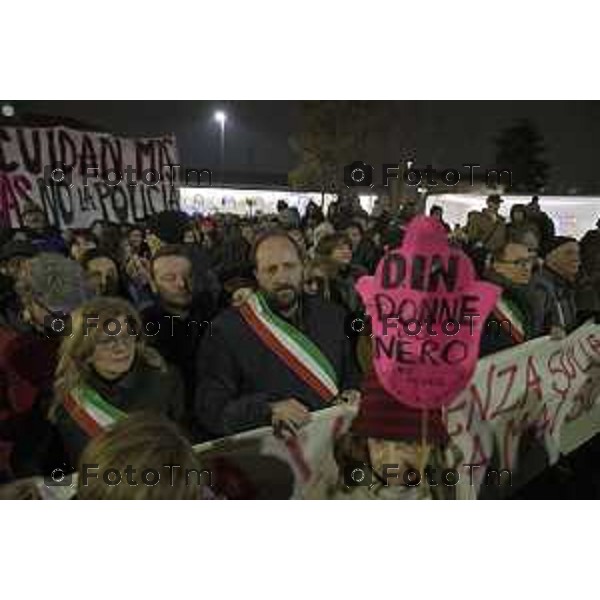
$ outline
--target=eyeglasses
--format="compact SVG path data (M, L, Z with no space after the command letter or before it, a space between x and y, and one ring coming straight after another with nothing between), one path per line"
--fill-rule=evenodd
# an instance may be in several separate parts
M536 262L536 257L531 257L527 258L524 258L511 261L507 260L501 260L497 262L505 264L509 264L524 268L528 267L532 265Z
M112 349L110 350L115 350L120 343L124 348L129 348L134 345L137 341L137 336L133 335L117 335L113 336L100 336L96 341L96 345L100 348L104 350Z

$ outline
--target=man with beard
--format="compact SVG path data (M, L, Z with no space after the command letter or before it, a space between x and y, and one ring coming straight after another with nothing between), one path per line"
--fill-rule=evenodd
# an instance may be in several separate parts
M196 381L195 357L201 337L210 331L210 320L212 316L212 300L208 291L193 295L193 267L185 248L180 245L162 247L154 256L151 263L151 285L157 301L141 313L145 331L150 343L156 348L165 360L179 369L183 378L186 390L186 407L189 415L192 409L194 389Z
M227 309L212 325L211 336L204 340L198 359L198 381L195 417L212 436L228 435L244 430L272 424L276 430L285 430L293 434L310 419L310 411L324 409L338 397L358 402L360 377L349 340L345 335L344 323L346 313L342 308L319 298L306 296L302 292L303 268L297 244L284 232L272 231L264 234L256 240L252 253L258 290L240 307Z

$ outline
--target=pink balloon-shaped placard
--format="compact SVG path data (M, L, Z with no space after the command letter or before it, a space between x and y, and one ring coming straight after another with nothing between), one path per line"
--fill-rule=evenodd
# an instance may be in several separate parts
M474 372L479 354L480 340L486 320L496 304L501 290L493 284L477 280L472 262L461 249L449 245L444 226L432 217L417 216L407 227L401 247L388 251L378 264L375 275L362 277L356 285L372 324L373 359L375 371L382 386L388 393L401 402L414 408L435 408L450 404L468 383Z

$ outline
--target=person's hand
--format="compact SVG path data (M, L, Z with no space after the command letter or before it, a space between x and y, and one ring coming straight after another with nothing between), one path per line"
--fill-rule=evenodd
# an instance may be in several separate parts
M0 486L0 500L8 499L15 500L42 500L35 478L34 477L19 480Z
M301 403L297 399L289 398L272 404L272 424L277 435L281 435L285 430L295 436L298 430L310 420L310 411Z
M233 307L238 307L245 303L248 299L253 293L253 288L243 287L235 290L232 295L232 303L231 301Z
M134 281L140 285L148 284L150 280L150 275L148 261L137 256L132 256L127 263L126 270L127 275Z
M340 401L354 407L359 405L362 396L360 391L355 389L349 389L341 392L338 397Z

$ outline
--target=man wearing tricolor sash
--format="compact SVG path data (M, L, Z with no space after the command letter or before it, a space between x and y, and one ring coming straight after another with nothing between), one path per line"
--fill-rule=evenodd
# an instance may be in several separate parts
M340 307L316 298L304 296L302 292L302 263L300 251L294 241L285 232L269 232L256 240L253 252L258 289L241 307L228 309L212 325L212 334L204 342L198 357L199 378L196 396L196 419L213 437L222 436L269 424L294 432L310 419L310 411L326 408L339 398L358 401L360 376L350 340L346 337L344 328L345 312Z
M481 340L480 356L484 356L519 344L540 334L533 329L533 318L528 287L532 272L533 265L536 259L524 244L509 241L494 253L491 265L486 274L486 279L502 287L502 294L487 321Z

